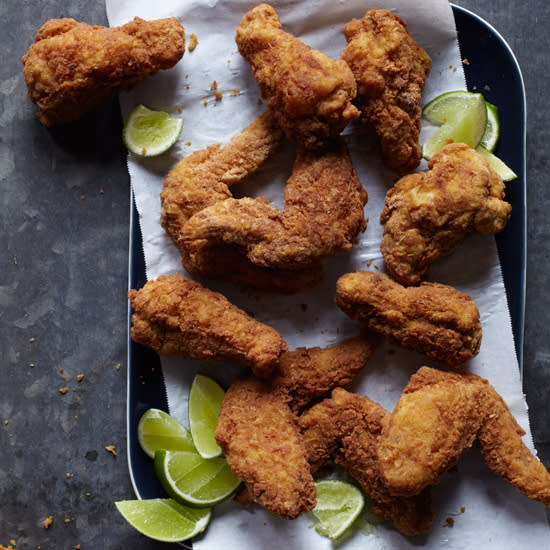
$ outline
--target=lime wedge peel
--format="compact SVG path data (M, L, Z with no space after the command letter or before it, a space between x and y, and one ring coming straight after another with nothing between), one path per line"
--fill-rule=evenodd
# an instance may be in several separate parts
M328 479L316 482L317 498L317 504L311 513L315 521L315 528L318 533L333 540L338 539L350 528L363 510L365 503L365 498L361 490L350 482L334 479Z
M195 507L210 507L232 496L242 482L232 474L226 461L223 456L209 459L204 459L196 452L158 450L155 455L155 472L163 487L172 498L187 505Z
M122 133L123 142L129 151L136 155L144 157L150 157L157 156L165 152L175 144L181 134L183 126L183 118L173 117L166 112L162 111L154 111L140 104L131 112L125 122Z
M222 451L215 439L214 435L225 392L217 382L206 376L197 374L193 380L189 394L188 410L189 418L189 425L194 444L200 455L204 458L213 458L221 455Z
M180 542L191 538L205 530L211 518L211 510L207 508L192 508L181 504L171 499L150 499L148 500L127 500L115 502L116 508L126 521L142 534L154 540L165 542Z

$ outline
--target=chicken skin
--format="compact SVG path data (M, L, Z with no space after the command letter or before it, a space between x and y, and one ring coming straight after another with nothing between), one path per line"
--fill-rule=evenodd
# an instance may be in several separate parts
M458 367L477 355L481 343L482 331L478 309L471 297L447 285L425 282L417 287L404 287L384 274L365 271L358 271L341 276L337 282L335 301L337 306L351 318L362 322L367 327L401 346L418 352L447 366Z
M316 286L322 278L322 271L318 266L301 270L269 269L254 264L236 249L223 245L216 246L211 243L196 250L191 250L182 238L182 232L189 219L201 210L232 198L230 187L239 183L258 170L266 160L275 153L283 135L271 111L266 111L224 145L218 143L195 152L181 160L167 175L161 193L161 224L181 253L183 266L189 273L210 278L225 278L235 283L257 288L266 291L288 294L299 292Z
M131 336L135 342L151 348L162 356L183 356L199 360L231 362L251 368L256 376L268 377L278 364L281 355L288 347L278 331L252 318L242 310L232 304L221 294L214 292L179 274L161 276L149 282L140 290L130 289L129 295L133 308Z
M340 134L348 123L359 116L359 112L352 102L356 94L356 85L352 72L344 61L332 59L322 52L312 49L298 39L283 31L276 11L269 5L264 3L255 7L244 16L236 32L236 42L240 53L250 64L263 98L276 116L278 122L290 140L308 149L315 148Z
M444 372L423 366L411 378L393 412L380 442L378 453L382 475L392 494L406 496L418 494L427 486L438 482L443 474L451 467L455 465L461 454L476 442L488 467L528 497L550 506L550 475L542 463L530 452L521 439L525 432L520 427L502 398L486 380L472 373L460 372Z
M401 533L411 536L421 534L429 531L433 518L431 491L430 487L412 497L395 496L391 494L381 474L378 456L378 450L382 434L390 418L390 413L367 397L348 392L342 388L335 388L332 393L332 398L323 400L306 411L300 416L298 422L307 456L313 471L333 461L342 465L348 474L355 478L371 499L371 510L375 515L392 522Z
M338 140L331 147L313 152L300 149L284 193L284 211L270 204L263 198L226 199L200 211L190 218L183 228L179 238L190 257L211 245L238 248L253 263L261 267L294 270L314 267L327 257L351 249L354 238L367 227L363 210L368 197L355 172L348 150L343 141Z
M385 206L379 219L385 224L381 249L387 268L395 279L405 285L415 285L426 275L432 262L441 255L450 254L469 233L491 235L503 230L511 215L511 205L504 200L505 187L502 180L481 155L464 144L454 143L445 146L433 156L428 165L428 171L404 176L386 193Z
M50 20L43 25L36 35L36 40L22 59L29 98L39 107L38 117L44 125L49 126L66 123L78 119L87 112L118 92L126 90L147 77L155 75L159 70L172 68L183 56L185 49L184 28L176 18L170 18L147 21L137 17L122 27L107 28L80 23L70 18Z
M410 172L419 165L422 153L418 142L421 122L421 103L424 84L430 73L431 67L431 58L408 32L406 22L400 17L386 10L369 10L362 19L354 19L345 25L344 33L348 43L341 57L349 64L357 83L357 102L361 111L362 122L366 131L378 136L385 165L400 173Z

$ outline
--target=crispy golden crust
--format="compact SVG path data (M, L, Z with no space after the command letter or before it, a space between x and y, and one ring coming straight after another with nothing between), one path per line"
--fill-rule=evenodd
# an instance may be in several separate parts
M503 200L505 189L503 181L482 156L465 144L453 143L446 146L433 157L428 165L429 171L403 177L388 192L380 219L385 225L381 248L387 266L393 277L403 284L412 285L420 281L426 274L431 263L440 256L451 253L459 242L469 233L495 234L504 228L511 215L511 205Z
M244 15L236 33L236 42L240 53L250 64L262 95L289 139L307 148L313 148L340 134L349 121L359 117L359 111L351 104L356 94L356 85L351 71L344 61L332 59L320 51L311 49L301 41L284 31L275 10L267 4L260 4Z
M180 235L180 241L190 257L199 256L204 248L223 245L239 249L252 262L260 267L294 270L311 268L327 257L351 248L353 240L366 226L363 207L367 200L367 196L355 172L346 146L342 140L328 148L311 152L300 149L285 190L285 203L283 211L261 198L226 199L201 210L191 217L185 225Z
M284 519L295 519L315 506L315 485L296 424L296 419L283 396L271 390L270 385L248 376L248 378L236 380L226 392L215 435L233 473L244 482L250 500L264 506L271 514Z
M378 447L382 432L391 415L382 407L367 397L350 393L340 387L333 390L331 399L325 399L302 414L299 419L299 425L309 460L313 471L333 460L342 465L348 474L356 479L371 499L371 512L393 523L400 532L407 535L415 535L427 532L433 520L433 514L431 502L431 491L427 489L417 496L409 497L395 496L391 494L381 475L378 457Z
M226 361L250 367L257 376L264 377L269 376L278 363L280 356L287 348L282 336L274 329L253 319L243 311L232 304L222 295L212 291L178 274L162 276L149 282L140 290L130 290L129 295L133 308L131 336L134 341L149 347L161 354L170 356L179 355L201 360Z
M139 81L155 74L161 69L171 68L181 59L185 50L184 30L177 18L170 18L147 21L137 18L121 27L110 28L88 25L68 18L47 21L36 35L36 42L30 46L27 53L22 59L24 66L23 70L30 98L40 109L38 117L45 126L65 123L79 118L85 113L119 91L126 90Z
M411 379L397 404L380 441L378 456L382 475L392 494L406 496L417 494L429 485L437 483L445 472L456 463L461 454L476 441L488 467L530 498L550 506L550 475L540 461L536 459L522 441L523 430L519 426L502 399L488 381L474 374L462 372L444 372L423 366Z
M404 20L386 10L371 10L361 19L354 19L344 26L344 31L348 44L341 57L349 64L357 82L357 102L360 108L365 129L376 134L380 142L384 161L391 168L402 173L409 172L418 166L421 158L421 149L418 143L420 129L422 92L431 68L431 59L422 47L409 34Z
M458 367L478 354L481 341L482 331L478 309L471 297L447 285L426 282L417 287L404 287L384 274L366 271L358 271L341 276L337 281L335 301L337 306L351 318L362 322L369 328L401 346L418 352L447 366Z

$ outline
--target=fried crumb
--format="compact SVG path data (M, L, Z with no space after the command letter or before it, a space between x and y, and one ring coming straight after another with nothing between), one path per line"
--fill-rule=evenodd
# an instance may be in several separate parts
M460 508L461 513L464 513L465 511L465 507L464 506Z
M183 145L190 146L192 145L192 142L190 141L187 141L183 143L185 144Z
M189 38L188 47L188 51L191 52L197 47L198 43L198 39L195 33L191 33Z
M468 59L466 58L465 57L462 61L463 64L466 65L470 65L470 63Z
M86 197L83 193L80 197L80 200L85 200L86 198Z
M207 98L204 98L203 100L203 104L206 106L208 102Z
M102 196L104 193L104 188L102 187L100 187L99 192Z
M75 550L81 550L81 546L80 544L76 544L75 546Z
M77 375L77 381L80 382L84 379L84 374L81 374Z
M214 80L211 85L210 88L210 90L217 90L218 88L218 84L216 80Z
M231 96L239 95L241 92L241 90L237 88L233 89L230 93Z
M29 337L29 342L32 343L35 341L35 337L31 337L30 339Z
M215 94L215 98L217 101L221 100L223 96L221 91L217 90Z
M50 516L43 521L43 525L45 529L48 529L53 523L53 518L54 517Z
M447 517L445 521L447 527L453 527L455 522L455 520L451 517Z
M69 390L69 388L67 387L63 387L58 390L60 394L66 394Z
M113 445L107 445L106 447L105 445L105 450L109 452L115 456L115 457L117 456L116 447Z
M13 258L13 262L16 266L17 264L17 256L14 256Z

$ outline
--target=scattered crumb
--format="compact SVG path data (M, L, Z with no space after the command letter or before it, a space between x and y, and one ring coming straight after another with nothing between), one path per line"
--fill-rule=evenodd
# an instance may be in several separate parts
M206 106L208 102L206 97L205 99L204 97L203 102L203 104Z
M451 517L447 517L445 521L446 525L447 526L452 527L454 526L455 520Z
M84 374L81 374L77 375L77 381L80 382L84 379Z
M234 89L230 92L230 94L231 96L238 95L241 93L240 89L236 88Z
M215 94L215 98L217 101L221 100L223 96L222 97L222 92L218 90Z
M14 256L13 258L13 262L16 266L17 264L17 256Z
M4 421L4 425L8 425L9 421L10 420L6 419Z
M106 447L105 445L105 450L109 452L114 456L118 456L117 455L116 449L114 445L107 445Z
M81 550L81 546L82 545L79 544L75 545L75 550Z
M192 142L190 141L187 141L183 143L185 144L183 145L190 146L192 145Z
M80 197L80 200L85 200L86 198L86 197L83 193Z
M188 45L188 49L190 52L194 51L194 50L198 44L198 39L195 33L191 33L189 39Z
M120 370L121 366L119 362L115 367L115 368L117 371Z
M453 69L453 72L456 72L457 71L457 67L455 67L457 66L453 67L452 71Z
M67 518L63 521L67 524L71 522L71 519Z
M35 363L30 363L29 366L30 368L34 368L35 367Z
M69 388L68 387L64 387L57 390L62 394L66 394L69 390Z
M43 521L43 525L45 529L48 529L53 523L53 518L54 517L50 516Z
M36 340L34 339L36 338L32 337L30 339L29 337L29 342L32 343Z
M104 188L102 187L100 187L99 193L103 195L104 193Z
M465 65L470 65L470 63L468 59L466 58L464 58L462 62Z
M182 107L178 107L177 110L178 114L181 114L183 112L183 108Z
M216 90L218 89L218 85L216 80L214 80L211 85L210 88L210 90Z
M460 510L462 514L463 513L465 512L465 507L464 506L462 507L461 508Z

